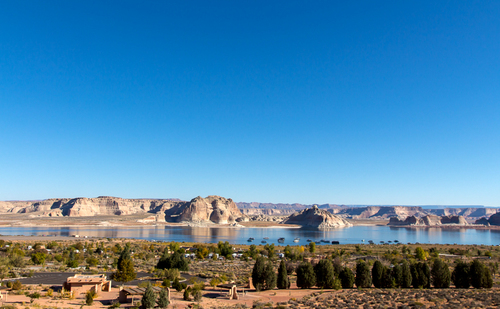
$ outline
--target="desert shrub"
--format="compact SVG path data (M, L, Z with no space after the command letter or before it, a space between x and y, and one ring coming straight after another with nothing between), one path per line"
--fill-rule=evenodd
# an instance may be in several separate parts
M188 287L184 290L183 297L183 299L186 301L191 301L190 295L191 289L192 288Z
M49 288L46 293L47 298L48 297L52 297L53 295L53 289L51 289Z
M184 289L186 289L187 285L187 284L179 282L179 280L177 277L172 284L172 288L176 289L179 292L183 290Z
M196 288L191 290L191 296L193 296L194 301L199 302L200 302L202 298L202 294L200 290Z
M170 287L171 284L169 279L164 279L162 283L162 286L165 287Z
M11 290L21 290L23 287L22 283L18 280L15 280L12 284L11 288L13 289Z
M89 290L86 294L85 301L87 306L91 306L93 304L94 300L91 294L88 292L90 292Z

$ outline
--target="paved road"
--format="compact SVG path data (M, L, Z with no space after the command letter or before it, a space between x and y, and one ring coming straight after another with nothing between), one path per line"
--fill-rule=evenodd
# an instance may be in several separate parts
M38 273L34 273L33 277L19 279L21 283L26 284L33 284L56 285L61 285L65 282L67 278L75 275L77 273L71 272L42 272ZM141 278L149 277L150 274L143 272L137 272L137 279L127 283L127 285L136 285L141 282L142 282ZM113 287L117 287L121 285L121 282L117 282L113 281L112 284ZM181 274L181 276L189 280L193 276L185 274ZM106 273L108 279L110 278L112 273ZM153 281L160 280L158 279L154 279Z
M60 272L46 273L40 272L42 273L35 273L32 277L28 278L24 278L20 279L21 283L26 284L34 284L55 285L61 285L65 282L67 278L75 275L77 273L71 272ZM137 279L126 284L135 285L142 281L138 279L145 277L149 277L149 274L140 271L137 275ZM122 283L118 283L113 281L113 286L118 286ZM108 279L111 277L111 273L106 273Z

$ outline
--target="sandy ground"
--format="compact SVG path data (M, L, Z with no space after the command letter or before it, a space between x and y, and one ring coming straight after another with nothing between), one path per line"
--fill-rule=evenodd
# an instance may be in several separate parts
M260 301L265 303L272 302L275 304L278 302L285 302L292 298L299 299L317 290L298 289L293 284L290 290L277 290L256 292L254 291L239 291L239 300L229 300L228 295L228 290L208 288L202 291L203 297L200 305L204 308L209 308L223 306L230 306L238 304L244 304L251 309L254 302ZM54 291L54 297L43 297L36 299L30 304L30 298L24 295L5 295L6 291L2 291L3 301L3 305L15 305L19 308L20 307L30 308L48 306L54 308L80 308L85 302L85 295L81 294L74 299L57 299L58 293ZM100 292L95 300L93 306L85 306L85 308L108 308L112 303L118 299L119 290L115 288L110 292ZM186 308L195 301L183 301L183 292L178 292L172 289L171 292L171 303L169 308ZM129 308L135 305L131 302L127 303L121 304L120 308ZM134 296L134 303L139 302L141 297ZM326 292L331 290L323 290Z

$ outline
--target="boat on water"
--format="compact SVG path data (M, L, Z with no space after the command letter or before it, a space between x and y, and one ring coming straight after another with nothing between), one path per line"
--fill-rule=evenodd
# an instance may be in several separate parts
M280 243L284 243L285 239L284 237L280 237L279 239L278 237L278 242Z
M331 244L334 244L337 245L341 243L338 241L332 241Z
M269 238L270 237L265 237L262 239L268 240Z
M307 242L312 242L314 240L308 239L307 238Z
M295 243L296 243L300 241L300 237L299 239L298 237L293 240Z
M266 240L262 240L261 243L267 243L267 241Z
M331 241L323 239L320 241L324 243L328 243Z
M251 237L246 241L251 242L255 240L253 239L255 238Z

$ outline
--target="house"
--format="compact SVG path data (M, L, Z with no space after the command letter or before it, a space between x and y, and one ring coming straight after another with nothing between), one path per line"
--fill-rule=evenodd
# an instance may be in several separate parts
M72 277L68 277L66 281L63 285L63 288L73 293L74 297L81 293L85 293L90 290L93 290L97 292L104 291L111 292L111 280L107 280L107 276L103 274L97 275L85 275L77 274Z

